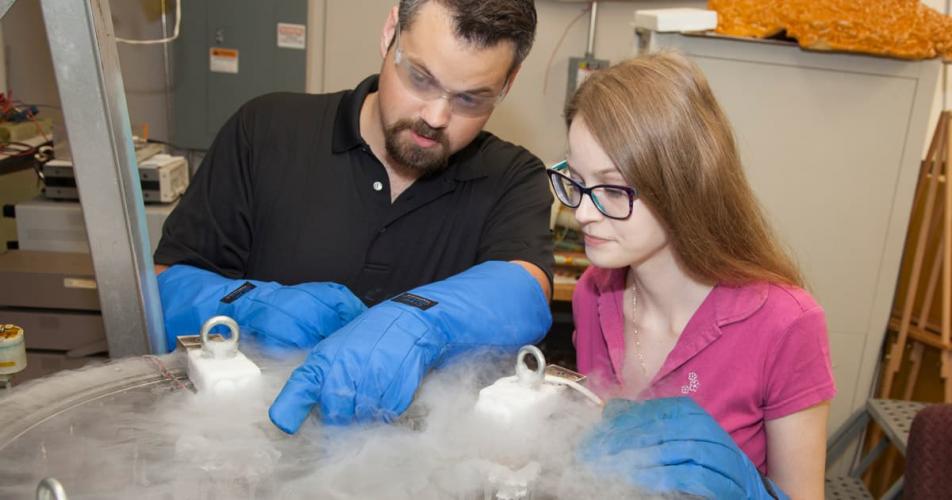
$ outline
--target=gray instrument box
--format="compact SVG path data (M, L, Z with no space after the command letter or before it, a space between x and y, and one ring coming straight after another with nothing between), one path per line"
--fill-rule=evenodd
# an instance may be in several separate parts
M138 167L144 203L169 203L178 199L185 191L189 183L189 176L188 165L184 157L156 154L147 159L138 161ZM77 189L73 164L71 161L54 159L44 164L42 170L44 178L44 184L43 193L46 198L57 200L79 200L79 194Z
M32 200L17 204L15 209L18 245L20 250L51 252L68 252L89 254L89 248L82 209L78 202L50 200L38 197ZM154 252L160 238L163 224L178 202L174 202L169 204L150 204L145 206L145 211L151 250Z

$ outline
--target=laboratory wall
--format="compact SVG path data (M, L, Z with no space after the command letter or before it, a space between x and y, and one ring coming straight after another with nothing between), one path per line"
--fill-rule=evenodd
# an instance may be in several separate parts
M585 2L538 0L539 27L536 43L509 96L496 111L487 128L510 141L526 146L546 162L555 161L565 153L565 132L561 117L566 90L568 57L584 55L589 26ZM313 91L333 91L352 87L368 74L378 71L381 61L378 45L381 26L396 0L309 0L308 61L309 88ZM17 1L1 22L6 51L7 87L22 101L57 104L58 100L38 1ZM131 121L135 128L147 123L152 138L168 139L172 108L170 102L175 77L171 50L161 46L135 46L120 44L119 51ZM633 54L633 12L638 8L705 7L706 1L661 0L657 1L599 1L595 56L615 62ZM114 0L110 3L116 35L127 38L160 38L163 33L161 20L156 13L159 0ZM952 86L946 66L936 94L932 124L941 109L952 106L949 96ZM949 0L924 0L925 4L943 12L949 12ZM167 30L174 20L169 16Z
M548 163L556 161L565 153L565 131L562 118L562 111L567 86L568 58L583 56L587 47L589 16L583 12L589 4L582 2L536 1L539 20L537 38L531 53L525 62L509 95L496 110L487 128L501 137L526 147ZM328 92L353 86L368 74L379 71L381 60L379 48L380 29L391 7L396 3L392 0L368 0L357 2L342 0L326 0L326 14L323 89ZM635 9L687 6L704 8L706 1L657 1L653 2L599 2L595 46L595 54L599 58L617 61L633 55L634 32L631 26Z

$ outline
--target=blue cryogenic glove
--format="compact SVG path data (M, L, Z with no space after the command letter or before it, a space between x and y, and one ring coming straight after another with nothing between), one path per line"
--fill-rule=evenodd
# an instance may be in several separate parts
M316 346L302 365L295 370L270 408L269 415L274 424L287 433L296 432L314 406L319 404L324 423L341 424L379 420L392 421L408 407L423 376L433 367L460 353L480 348L496 348L514 352L524 345L534 343L542 338L551 324L551 313L541 287L534 277L518 264L491 260L450 278L414 289L375 306Z
M226 278L212 272L186 265L174 265L157 276L163 310L167 342L170 351L174 349L176 336L197 334L206 320L216 315L228 315L240 325L242 335L249 334L266 346L296 349L311 348L325 337L365 311L367 307L344 286L334 283L307 283L291 286L283 286L278 283Z
M690 398L679 397L642 401L610 400L603 411L604 419L583 442L577 456L595 471L619 476L638 487L652 493L683 493L708 498L755 499L789 499L776 485L762 475L725 430L704 410Z

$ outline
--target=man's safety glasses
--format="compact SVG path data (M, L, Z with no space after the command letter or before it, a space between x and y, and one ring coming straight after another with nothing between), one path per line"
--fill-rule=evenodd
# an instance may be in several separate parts
M628 186L608 185L597 185L587 188L564 174L568 167L567 161L563 161L549 168L547 172L556 195L560 202L571 208L576 208L580 206L583 195L588 195L598 211L608 218L620 220L626 219L631 215L634 201L637 197L637 191L633 188Z
M466 92L453 92L445 89L436 79L423 69L418 67L405 56L400 46L400 33L398 32L395 38L395 46L394 63L399 77L403 83L414 95L423 100L429 101L440 98L446 98L453 112L470 117L478 117L488 115L493 109L505 96L505 90L508 85L508 80L504 83L503 90L498 95L488 94L477 94Z

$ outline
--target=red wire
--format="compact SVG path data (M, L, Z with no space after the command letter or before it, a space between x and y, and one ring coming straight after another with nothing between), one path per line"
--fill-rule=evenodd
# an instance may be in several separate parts
M51 140L47 133L45 132L40 124L31 111L28 109L24 111L29 120L33 122L39 134L42 135L45 141L48 142Z
M2 116L5 117L10 111L12 109L22 114L35 125L38 135L42 135L44 139L48 143L51 139L47 133L45 132L33 113L25 103L22 103L25 108L22 112L16 107L12 89L7 94L0 93L0 106L2 106Z

